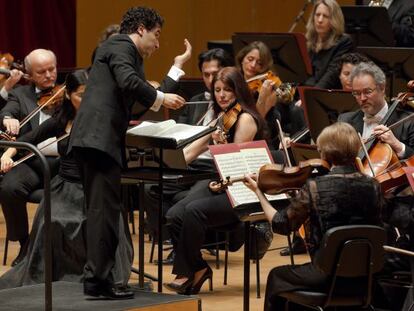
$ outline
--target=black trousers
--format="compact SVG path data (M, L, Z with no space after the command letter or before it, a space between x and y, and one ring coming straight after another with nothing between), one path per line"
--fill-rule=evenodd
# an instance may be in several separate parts
M235 226L239 223L239 219L233 209L225 193L221 194L212 194L208 188L208 180L202 181L196 183L186 197L169 209L166 215L167 225L176 253L172 273L181 276L192 277L195 272L207 267L207 263L203 259L200 250L205 239L208 228L215 228L225 226Z
M87 211L87 262L85 266L85 286L92 288L96 286L104 285L113 283L113 277L111 271L115 262L115 254L118 243L119 235L119 223L121 208L121 168L110 156L100 151L89 148L73 148L74 155L79 164L81 172L81 176L85 194L85 200Z
M5 219L7 231L7 236L9 240L14 241L25 239L28 237L28 219L26 205L29 197L32 192L43 187L43 174L40 162L38 159L32 159L28 161L20 164L4 175L1 183L0 196L0 201ZM46 157L51 171L51 178L56 175L58 170L59 160L55 157Z

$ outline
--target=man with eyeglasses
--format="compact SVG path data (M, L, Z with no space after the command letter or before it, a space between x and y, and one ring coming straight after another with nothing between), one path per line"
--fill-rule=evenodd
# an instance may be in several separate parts
M352 93L360 107L360 110L353 112L348 112L340 115L338 121L346 122L350 124L366 139L373 135L378 135L378 139L385 143L389 144L400 159L407 158L414 154L414 123L408 120L399 126L388 131L388 126L408 115L408 112L398 108L393 112L384 125L383 119L388 115L389 106L385 99L386 80L385 75L379 67L373 63L369 62L362 62L353 69L351 75Z

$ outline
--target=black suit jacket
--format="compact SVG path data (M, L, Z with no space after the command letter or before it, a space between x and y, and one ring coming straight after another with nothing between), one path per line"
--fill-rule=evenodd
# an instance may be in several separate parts
M351 37L345 34L337 40L337 42L334 46L326 50L322 50L317 53L310 52L310 56L313 69L313 75L305 81L304 85L328 89L340 89L341 87L339 76L340 70L337 63L340 57L344 54L353 51L353 45Z
M187 124L194 125L203 117L206 112L208 108L209 103L204 103L206 104L202 104L186 105L184 108L178 119L178 122ZM191 103L193 101L204 101L208 100L205 98L205 94L204 92L194 96L190 99Z
M406 145L405 152L403 158L407 158L414 155L414 123L411 121L406 121L401 125L397 127L392 130L396 138ZM363 128L363 118L364 114L361 110L354 112L349 112L339 115L338 121L345 122L351 124L362 136ZM387 124L390 125L401 119L409 114L407 111L397 109L391 116Z
M97 50L93 66L90 73L82 103L73 124L69 145L68 152L74 147L89 148L97 149L111 156L119 165L123 165L123 154L125 142L125 134L128 126L133 105L137 102L140 108L138 116L142 116L153 104L157 94L155 89L146 82L144 73L143 60L134 44L128 35L121 34L112 37L104 42ZM167 77L161 85L161 90L172 92L178 87L178 83Z
M396 46L403 47L414 47L414 1L410 0L394 0L388 10L388 14L389 14L392 25L393 32L396 40Z
M3 129L3 120L5 116L11 117L21 121L32 111L37 107L37 100L34 85L23 85L25 86L20 86L14 89L9 92L7 104L5 106L0 112L0 123ZM21 128L20 134L23 134L32 130L39 126L39 114L36 114L26 125Z

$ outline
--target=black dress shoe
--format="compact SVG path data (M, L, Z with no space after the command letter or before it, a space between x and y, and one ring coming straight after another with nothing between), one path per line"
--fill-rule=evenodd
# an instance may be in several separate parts
M166 258L162 260L163 265L173 265L175 257L175 251L173 250L168 254L167 258ZM158 264L158 260L154 260L154 264Z
M100 297L113 300L117 300L130 299L134 297L134 292L129 290L123 289L122 290L113 285L108 285L104 286L100 286L90 287L84 286L84 294L88 296L96 297Z
M306 247L302 239L295 239L293 243L292 244L292 250L294 255L303 254L304 254L307 252ZM290 256L290 250L288 246L280 251L280 255L283 256Z
M23 245L25 246L20 247L19 253L18 254L14 260L12 261L11 266L13 267L20 263L25 257L27 253L28 245L29 243L27 242Z

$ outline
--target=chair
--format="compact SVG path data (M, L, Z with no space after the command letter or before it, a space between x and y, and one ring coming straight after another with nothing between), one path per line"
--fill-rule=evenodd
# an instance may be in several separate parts
M43 197L43 189L37 189L31 193L28 199L28 202L31 203L36 204L40 203ZM8 249L9 240L6 233L5 243L4 250L3 261L3 265L6 265L7 263Z
M323 310L327 307L354 306L370 307L373 311L371 304L373 274L381 270L383 265L383 247L386 237L385 230L380 227L368 225L349 225L332 228L327 231L321 243L321 247L314 259L313 263L330 277L326 291L314 290L299 290L278 294L287 300L285 310L288 310L289 302L291 302L318 310ZM337 278L363 278L366 282L362 291L357 294L348 295L338 292L337 283Z

